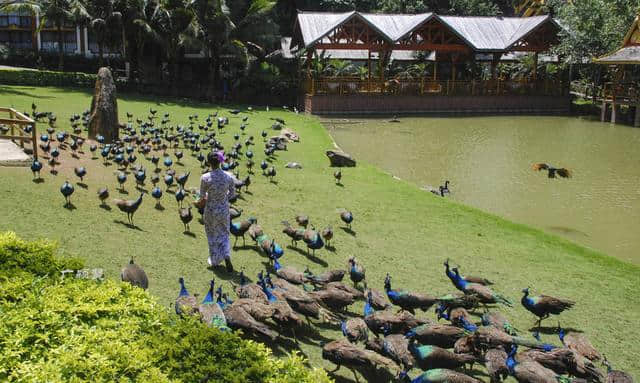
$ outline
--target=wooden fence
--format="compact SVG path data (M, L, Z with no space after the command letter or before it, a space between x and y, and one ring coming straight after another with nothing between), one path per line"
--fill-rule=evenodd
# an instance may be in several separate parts
M377 79L366 79L342 77L338 78L328 78L312 79L305 82L306 93L311 95L332 94L346 95L351 94L391 94L416 95L466 96L517 95L558 96L568 95L570 89L561 82L542 81L490 80L455 81L449 80L431 80L426 78L416 79L395 79L384 81Z
M30 118L12 108L0 107L0 113L8 113L9 118L0 118L0 124L4 125L8 134L0 134L0 139L7 139L14 142L18 141L21 148L25 149L25 141L31 142L32 148L32 154L34 159L38 159L37 149L36 128L36 122Z

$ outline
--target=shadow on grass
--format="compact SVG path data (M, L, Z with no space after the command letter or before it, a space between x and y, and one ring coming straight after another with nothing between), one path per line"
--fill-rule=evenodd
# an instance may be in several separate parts
M335 253L336 251L336 247L332 245L325 245L325 249L330 252Z
M129 195L129 192L127 190L123 189L118 189L118 192L121 194L125 195Z
M103 203L99 205L100 208L107 211L111 211L113 209L108 205Z
M36 184L40 184L45 182L45 180L41 177L39 177L32 180L32 182Z
M77 184L76 182L76 185L86 190L87 188L88 190L88 185L86 183L82 182L78 182Z
M11 94L15 95L24 96L37 99L54 99L57 97L49 96L44 96L40 94L28 92L24 90L21 90L13 89L10 87L1 86L0 88L0 92L4 94ZM35 88L26 88L28 89L36 91L38 89L34 87Z
M76 210L77 208L73 203L69 202L67 202L63 207L68 210L71 211Z
M197 237L196 234L188 230L187 231L183 231L183 235L193 238L196 238Z
M539 331L539 333L547 335L558 334L558 329L557 325L555 326L542 326L538 328L536 322L529 330L530 332L534 332ZM572 332L579 333L583 333L583 330L570 327L564 328L566 327L562 327L562 329L566 332L564 333Z
M350 228L346 227L340 227L340 229L344 231L346 233L351 235L355 237L358 234Z
M134 224L129 223L121 220L114 220L113 222L127 227L128 228L144 232L142 229Z
M164 211L165 209L160 202L157 202L154 207L156 210L160 211Z

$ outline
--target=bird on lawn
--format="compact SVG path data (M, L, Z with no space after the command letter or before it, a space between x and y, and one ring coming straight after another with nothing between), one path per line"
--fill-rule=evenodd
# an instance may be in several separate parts
M245 239L245 235L246 233L252 225L257 224L257 219L252 217L251 217L246 220L238 223L236 222L230 222L230 233L235 237L234 248L237 242L238 237L242 237L243 241L243 247L246 244Z
M342 221L346 224L347 224L348 228L351 229L351 225L353 221L353 215L350 211L346 210L345 210L340 213L340 217Z
M609 361L607 359L605 354L603 357L603 364L607 367L607 372L606 383L633 383L634 381L631 375L625 372L618 370L613 370L613 369Z
M180 290L179 294L176 299L175 304L175 310L176 314L181 316L194 314L197 310L198 305L195 297L189 294L189 293L185 286L184 277L179 277Z
M601 355L590 342L584 334L576 332L566 332L558 323L558 336L563 345L592 361L598 361L602 359Z
M524 295L521 299L521 304L529 311L538 317L537 323L539 328L541 324L541 321L553 314L558 315L564 311L574 306L575 302L568 300L545 295L533 296L529 296L529 287L522 290Z
M120 190L122 191L126 190L124 188L124 183L126 182L127 178L126 174L123 172L118 172L117 177L117 182L118 182L120 186Z
M338 170L334 172L334 179L335 177L336 184L341 184L342 173L341 170Z
M97 192L98 198L99 198L101 202L101 206L105 206L106 204L105 202L107 198L108 200L109 194L109 192L107 187L102 187L104 188L100 188Z
M62 186L61 185L60 191L65 198L66 203L65 206L72 204L70 198L74 191L74 188L72 184L67 181L65 181Z
M34 160L31 165L30 168L33 173L34 179L40 179L40 172L42 168L42 163L37 160Z
M557 168L551 165L544 163L537 163L532 166L534 171L548 170L548 178L556 178L556 174L563 178L571 178L572 174L568 169L564 168Z
M174 179L172 175L168 174L164 176L164 182L167 188L167 191L173 185Z
M128 222L133 226L133 217L135 213L141 204L143 197L143 192L137 199L133 200L114 199L114 202L120 211L127 213Z
M415 309L419 309L426 311L437 302L436 298L423 294L410 292L402 290L393 290L391 284L391 276L387 273L384 284L386 295L393 304L398 306L403 310L409 311L410 313L415 314Z
M406 373L402 372L400 375L401 379L405 379L404 382L417 383L481 383L481 381L462 373L453 370L442 368L435 369L431 369L412 379L408 377Z
M188 173L183 173L176 176L176 181L183 189L188 179L190 175L190 172L186 172Z
M511 307L512 303L505 297L495 292L490 288L482 284L469 282L462 278L457 268L452 268L455 280L454 285L463 292L468 295L476 295L479 301L480 302L485 304L496 303L500 303L505 305Z
M334 234L333 230L331 226L326 226L321 232L322 237L326 243L327 248L332 246L330 244Z
M448 186L450 182L449 180L446 180L444 186L443 185L441 190L440 188L441 193L444 194L449 194L450 192Z
M87 173L85 168L83 167L75 167L74 170L75 175L80 178L81 182L83 181L83 178L86 174Z
M276 176L276 171L275 167L271 166L267 171L266 174L268 178L269 176L270 182L273 182L273 178Z
M298 224L306 229L309 223L309 217L306 215L297 215L295 218L295 219Z
M191 210L191 206L189 206L185 208L179 208L179 215L182 222L184 226L185 232L189 232L190 230L189 228L189 224L193 218L193 216Z
M160 204L160 200L163 194L162 190L158 187L157 186L153 188L151 192L151 196L155 199L156 199L156 206L159 206Z
M129 263L121 271L121 279L123 282L127 282L134 286L140 287L145 290L148 288L148 278L145 272L140 266L135 264L133 258L131 258Z
M362 265L358 264L355 257L350 257L348 260L350 278L355 286L360 282L364 281L366 289L366 280L365 282L366 274L366 269Z
M321 235L315 230L312 226L311 228L305 229L303 233L303 240L307 246L307 254L309 254L309 249L313 250L313 255L315 255L315 250L321 249L324 245Z
M270 120L273 120L277 122L282 125L286 125L285 120L281 118L277 118L271 117Z
M262 160L260 166L261 170L263 171L263 175L266 175L266 172L265 172L268 167L268 163L264 160Z
M186 193L184 189L180 188L175 194L175 198L177 202L178 202L180 207L182 207L183 200L185 199L186 195Z
M290 225L287 221L283 221L282 224L286 227L281 231L286 235L291 238L292 244L293 246L297 246L297 242L302 240L304 236L304 229L297 229Z

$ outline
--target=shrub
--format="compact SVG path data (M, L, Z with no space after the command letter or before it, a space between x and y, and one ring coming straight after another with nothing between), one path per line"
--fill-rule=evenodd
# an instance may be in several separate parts
M92 75L78 72L59 72L49 71L27 70L0 70L0 83L11 85L44 86L84 87L93 87L96 80L96 75Z
M45 241L36 241L28 242L21 239L13 232L7 232L5 233L0 233L0 274L21 271L33 274L39 276L51 275L56 274L65 269L77 270L83 267L84 261L79 258L65 257L59 257L55 256L56 246L54 243Z
M290 383L299 382L322 383L331 381L323 370L305 368L303 359L296 355L283 359L275 359L265 345L242 339L236 334L208 327L194 319L181 320L160 305L145 291L127 284L109 280L101 282L64 277L52 272L69 265L70 260L54 256L55 246L47 242L25 242L12 233L0 234L0 361L0 381L19 382L50 381L134 382L191 382L196 381ZM11 274L11 279L1 276Z

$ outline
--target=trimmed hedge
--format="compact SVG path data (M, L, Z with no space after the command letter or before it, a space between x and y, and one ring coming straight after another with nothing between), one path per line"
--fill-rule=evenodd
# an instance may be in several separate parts
M40 86L78 87L89 88L95 86L96 75L76 72L60 72L32 70L0 70L0 84L13 85Z
M236 334L209 327L193 319L180 319L159 304L146 292L131 285L110 280L99 282L60 276L59 270L76 265L69 259L54 256L55 246L51 243L22 241L13 233L0 234L0 381L19 382L53 381L132 382L185 382L208 381L215 382L320 383L331 382L323 369L306 369L303 359L295 354L285 359L278 359L272 356L269 349L262 344L242 339Z

